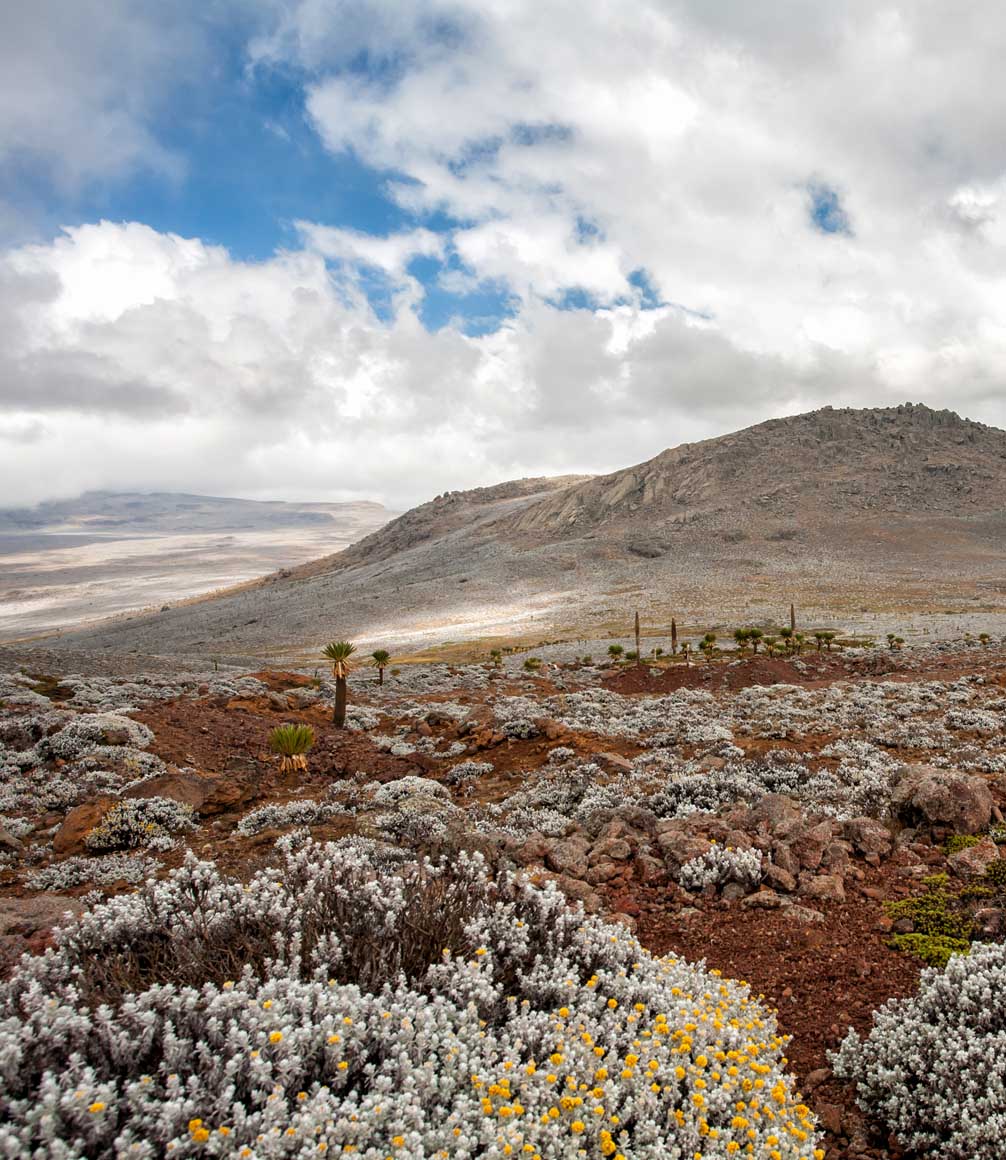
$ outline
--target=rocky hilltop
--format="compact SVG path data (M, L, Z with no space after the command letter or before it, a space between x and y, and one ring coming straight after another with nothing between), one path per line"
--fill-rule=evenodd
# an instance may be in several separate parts
M878 409L827 409L769 421L726 436L671 448L643 463L606 476L524 480L440 497L392 521L346 550L236 592L152 616L105 624L69 636L68 643L91 648L176 654L213 650L223 655L313 655L319 641L339 635L384 642L395 648L476 637L563 634L582 637L623 624L627 608L641 607L651 623L678 616L713 625L739 616L753 621L773 617L793 599L817 617L954 609L998 611L1006 530L1006 432L917 404Z
M865 515L958 516L1006 508L1006 432L919 405L906 404L895 408L864 410L826 408L807 414L772 420L723 437L668 449L647 462L605 476L595 477L539 503L508 521L508 530L569 537L616 523L672 534L698 521L745 533L799 525L808 528L836 517L844 520Z

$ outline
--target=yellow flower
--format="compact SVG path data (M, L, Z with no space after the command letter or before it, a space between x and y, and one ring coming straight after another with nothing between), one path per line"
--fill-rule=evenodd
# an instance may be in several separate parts
M585 1128L583 1121L576 1120L571 1123L570 1127L571 1131L578 1134L583 1132Z
M106 1104L100 1101L95 1101L89 1106L88 1111L93 1114L97 1114L105 1110Z
M192 1133L192 1139L198 1143L204 1143L209 1139L210 1135L209 1131L204 1128L200 1128L193 1132Z
M276 1030L271 1032L269 1038L270 1042L274 1044L282 1041L283 1037L282 1032Z
M397 1135L392 1138L392 1142L395 1147L400 1147L404 1146L405 1142L405 1138L401 1135Z

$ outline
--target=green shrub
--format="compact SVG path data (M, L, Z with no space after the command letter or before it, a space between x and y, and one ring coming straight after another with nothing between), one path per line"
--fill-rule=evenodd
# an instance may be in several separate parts
M938 875L926 880L926 894L894 902L890 901L884 904L885 912L893 919L910 919L915 929L914 933L952 941L968 941L971 935L973 927L971 916L952 908L959 900L959 896L946 891L946 875Z
M971 944L965 939L956 939L943 936L915 933L893 935L889 940L889 945L894 949L920 959L928 965L944 969L953 954L968 954Z
M979 844L981 840L980 836L975 835L953 834L947 839L944 847L947 854L951 855Z

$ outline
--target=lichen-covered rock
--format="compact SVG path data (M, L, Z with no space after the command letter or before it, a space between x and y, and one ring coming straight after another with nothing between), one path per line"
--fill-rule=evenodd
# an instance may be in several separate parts
M948 857L948 866L955 875L967 879L983 877L990 866L1000 860L999 848L991 838L985 837L978 844L959 850Z
M893 843L890 832L884 825L875 819L867 817L852 818L844 823L842 831L844 838L852 843L856 852L863 855L874 854L884 857L891 853Z
M988 785L979 777L956 771L923 766L905 767L893 788L892 805L895 815L911 826L944 827L961 834L976 834L989 825L994 802Z

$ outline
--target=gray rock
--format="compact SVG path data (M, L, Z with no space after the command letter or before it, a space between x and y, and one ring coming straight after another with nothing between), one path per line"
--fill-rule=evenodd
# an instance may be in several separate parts
M9 853L19 854L23 849L23 843L0 826L0 851L5 851Z
M801 887L801 894L811 898L829 901L843 902L845 898L844 882L839 875L816 875L806 885Z
M774 830L782 823L788 821L799 821L803 815L800 805L793 799L783 794L768 794L757 803L751 810L751 819L756 826L762 825Z
M791 905L785 909L785 914L794 921L806 924L820 923L824 921L824 916L821 912L799 905Z
M545 861L550 868L560 873L579 879L584 878L587 872L587 856L589 845L585 839L578 837L570 837L551 844L546 854Z
M999 860L999 848L991 838L987 837L976 845L958 851L948 857L948 866L953 874L966 879L981 878L992 864Z
M889 855L893 844L891 835L887 828L875 819L867 817L858 817L846 821L843 826L843 837L851 843L856 852L863 855L876 854L882 857Z
M797 885L797 879L793 874L772 862L763 863L763 881L774 890L789 893L795 892Z
M951 827L956 833L974 834L986 828L990 822L993 800L989 787L982 778L953 770L945 770L930 766L921 765L905 767L893 789L892 806L897 816L908 825L929 827L936 826Z

